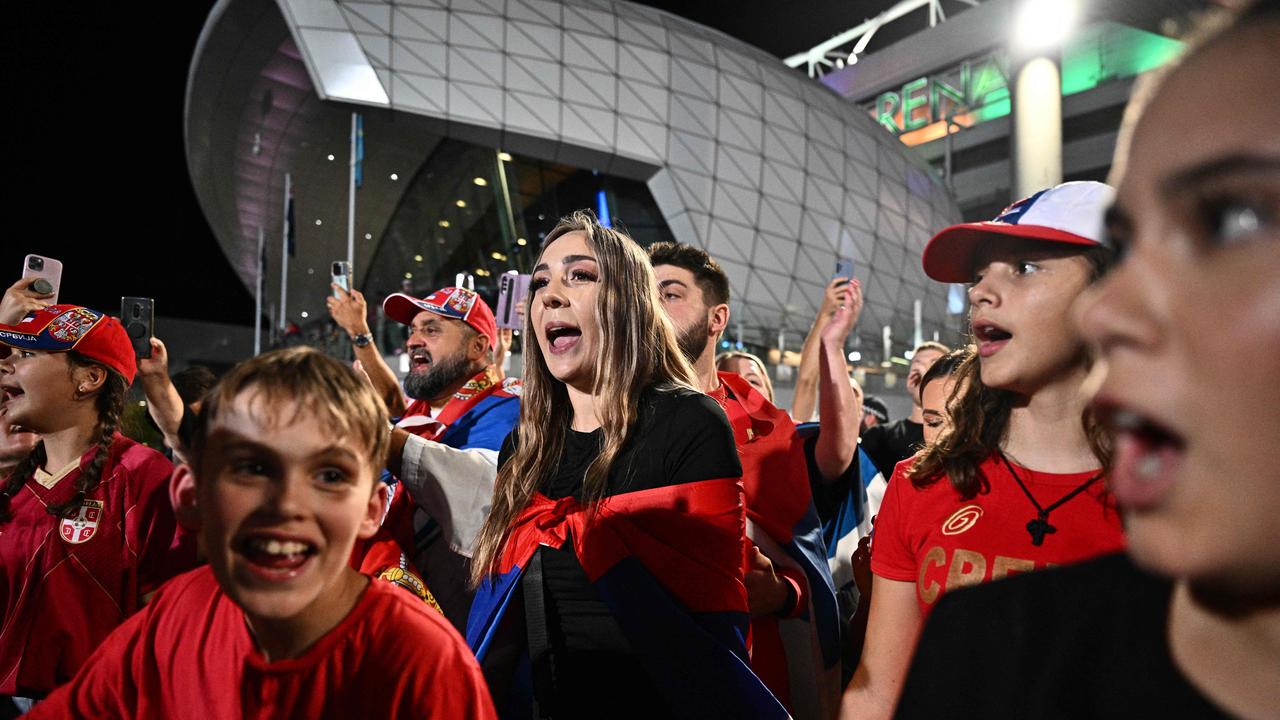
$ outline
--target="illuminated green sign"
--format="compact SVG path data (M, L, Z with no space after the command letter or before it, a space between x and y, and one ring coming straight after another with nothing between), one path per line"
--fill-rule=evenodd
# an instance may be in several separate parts
M979 60L968 61L949 73L915 79L903 85L900 92L886 92L876 98L872 114L880 124L895 134L913 131L945 119L947 115L982 108L992 103L1008 101L1007 76L993 56Z
M1007 115L1011 109L1005 60L997 55L967 61L947 71L907 82L898 90L881 93L868 108L873 118L908 144L927 142L945 134L944 121L950 114L958 124L969 126ZM1135 76L1161 66L1173 59L1183 48L1179 41L1116 23L1102 22L1084 29L1064 47L1062 55L1062 93L1067 96L1092 89L1106 82Z

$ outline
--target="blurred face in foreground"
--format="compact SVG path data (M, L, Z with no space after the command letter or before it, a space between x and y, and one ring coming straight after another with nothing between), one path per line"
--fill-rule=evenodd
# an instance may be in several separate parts
M1099 353L1097 405L1118 433L1110 486L1124 509L1131 553L1138 562L1164 574L1189 579L1194 586L1254 597L1280 594L1280 413L1280 250L1280 82L1280 24L1273 20L1239 28L1202 49L1166 79L1136 125L1127 156L1118 158L1118 196L1107 225L1125 260L1079 302L1075 315L1078 326ZM1225 116L1196 110L1208 106L1232 108Z

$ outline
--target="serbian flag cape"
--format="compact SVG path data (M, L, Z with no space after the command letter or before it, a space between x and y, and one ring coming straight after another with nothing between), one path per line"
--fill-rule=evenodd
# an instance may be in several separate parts
M733 395L712 394L722 405L732 425L742 465L748 536L772 562L778 574L803 582L795 610L787 618L759 617L752 620L752 665L774 693L799 719L834 717L838 709L840 690L840 617L820 521L813 505L803 441L791 419L736 373L718 373L718 377Z
M514 521L496 574L486 578L477 591L467 628L467 641L482 664L525 570L540 545L559 548L570 541L582 567L670 707L680 716L695 718L787 718L786 711L748 666L744 638L747 621L745 589L741 579L743 525L742 486L736 477L676 485L609 496L589 510L571 497L552 500L539 493Z

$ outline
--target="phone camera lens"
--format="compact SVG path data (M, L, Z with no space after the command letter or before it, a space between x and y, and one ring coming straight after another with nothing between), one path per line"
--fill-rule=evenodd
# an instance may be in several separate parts
M36 257L30 257L28 263L28 267L32 270L38 271L43 270L44 266L44 262L42 258Z

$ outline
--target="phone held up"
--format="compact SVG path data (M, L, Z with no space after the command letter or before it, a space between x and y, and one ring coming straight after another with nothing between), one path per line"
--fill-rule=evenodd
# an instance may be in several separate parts
M57 304L63 266L61 262L55 259L34 254L28 254L24 260L24 267L22 277L24 279L33 277L43 279L44 284L38 280L32 285L32 289L41 294L47 294L52 293L52 298L48 298L51 304Z
M331 269L331 276L332 282L340 287L345 293L350 293L353 287L353 277L352 264L347 261L333 261ZM336 289L332 294L340 299L342 298Z
M853 279L854 275L854 262L852 258L838 258L835 265L835 270L831 279L840 278L844 278L848 281Z
M138 297L122 297L120 318L132 345L136 358L142 359L151 357L152 353L150 341L154 333L154 302L152 298Z
M496 317L498 327L504 329L521 330L521 321L517 310L519 305L527 295L530 283L531 275L511 271L501 275Z

